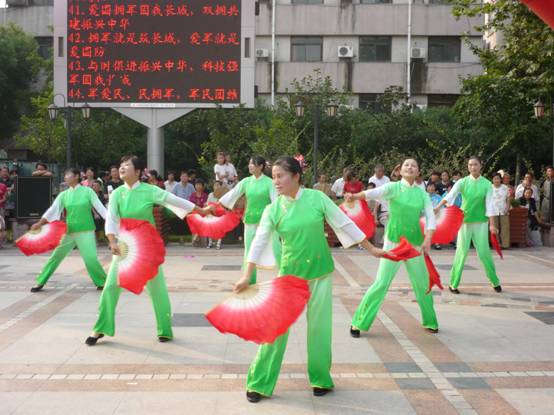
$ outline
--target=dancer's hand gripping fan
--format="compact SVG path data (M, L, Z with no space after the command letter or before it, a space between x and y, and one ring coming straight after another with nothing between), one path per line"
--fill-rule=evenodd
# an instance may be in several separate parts
M241 338L258 344L273 343L277 337L282 336L298 318L309 300L310 293L307 281L287 274L269 281L251 285L239 293L234 293L206 314L206 317L211 324L222 333L234 334Z
M490 235L490 239L493 247L501 259L503 259L503 254L500 245L498 241L497 235L495 233L491 233Z
M447 244L455 240L458 232L463 223L464 215L462 210L455 206L449 206L449 207L440 209L438 215L436 223L437 226L432 238L432 244ZM420 223L423 233L425 228L425 218L420 218Z
M365 234L367 239L371 239L374 235L376 224L372 213L369 208L368 203L364 200L355 200L351 202L343 202L339 207Z
M383 257L390 260L395 261L402 261L410 259L419 256L421 253L417 250L410 244L406 238L401 237L398 245L394 248L388 251Z
M16 245L26 256L43 253L51 250L57 247L68 229L65 223L61 221L54 221L44 225L37 231L32 230L27 232L16 241Z
M140 294L149 280L153 279L157 275L159 266L164 262L165 252L165 247L162 239L154 226L147 221L132 219L121 219L118 243L121 255L118 258L118 278L120 287L124 288L136 294Z
M233 212L226 211L220 204L209 203L210 207L212 205L214 210L213 214L206 215L204 216L198 213L190 213L186 218L191 233L204 237L215 239L221 239L232 230L240 223L240 216L239 216Z

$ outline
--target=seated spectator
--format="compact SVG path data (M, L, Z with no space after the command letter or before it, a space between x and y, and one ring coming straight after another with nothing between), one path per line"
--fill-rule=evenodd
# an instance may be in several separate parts
M533 183L534 179L534 175L530 172L525 174L522 183L518 185L515 191L515 198L520 199L523 197L524 191L526 188L530 188L534 194L532 196L535 200L536 205L539 206L540 200L540 193L538 187Z
M437 190L436 187L440 181L440 175L437 171L433 171L430 176L428 181L427 182L427 186L431 183L435 184L435 191Z
M216 163L214 166L215 181L220 181L226 186L230 188L232 187L237 174L234 166L226 161L226 154L223 152L218 152L216 158Z
M525 188L523 192L523 196L519 197L520 206L528 209L528 237L530 246L542 246L542 243L539 229L541 224L543 224L538 211L536 201L533 196L533 188Z
M322 191L324 193L328 196L331 196L331 185L327 182L325 174L320 174L318 180L318 182L312 187L316 190Z
M551 184L554 183L554 167L548 166L545 170L546 178L542 185L543 197L541 203L541 216L545 222L550 222L550 211L552 204Z
M196 182L197 178L197 174L195 170L193 169L189 169L188 172L189 178L189 182L194 186Z
M510 204L508 187L502 183L501 175L497 173L494 174L492 179L493 185L493 193L492 200L494 217L493 218L495 226L499 231L499 237L502 248L507 249L510 247L510 229L509 214Z
M416 186L417 186L423 189L422 190L426 191L426 185L420 173L416 178L415 181Z
M175 180L175 172L171 171L169 171L167 175L167 179L164 183L165 190L169 192L172 192L177 183Z
M32 172L32 176L43 177L52 177L53 173L49 171L47 166L45 163L39 162L38 162L35 167L35 171Z

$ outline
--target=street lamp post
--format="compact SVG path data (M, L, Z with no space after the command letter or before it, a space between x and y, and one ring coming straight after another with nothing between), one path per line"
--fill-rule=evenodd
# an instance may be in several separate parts
M312 166L313 178L314 183L318 182L317 171L317 159L319 140L319 130L320 114L321 108L318 102L314 101L311 107L312 112L313 132ZM338 105L334 103L329 103L326 109L327 115L332 118L336 117L338 110ZM295 107L297 117L302 118L304 115L305 109L304 104L299 100Z
M67 140L66 153L66 165L69 169L72 165L72 139L71 135L72 115L72 110L80 107L76 107L67 105L67 101L65 95L59 93L54 95L52 104L48 105L48 114L51 121L54 121L57 117L59 113L63 113L66 121ZM86 102L81 108L83 119L89 119L91 114L91 108ZM64 106L60 107L55 104L55 98L58 96L62 97Z

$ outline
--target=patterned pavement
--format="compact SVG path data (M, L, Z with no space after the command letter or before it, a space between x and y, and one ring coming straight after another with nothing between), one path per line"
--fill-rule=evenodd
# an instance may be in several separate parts
M333 375L337 390L321 399L312 396L306 376L306 325L304 316L292 328L284 364L274 397L252 406L244 398L245 376L257 346L217 332L205 320L202 314L224 297L240 274L242 249L227 247L218 252L175 245L169 247L165 268L174 313L175 341L162 344L156 340L154 318L147 295L123 294L119 303L116 337L101 340L95 348L86 347L84 341L94 323L99 294L86 276L80 257L74 253L68 257L42 293L30 294L29 289L47 256L25 258L12 248L0 250L0 414L115 414L170 413L205 414L430 414L551 414L554 404L554 250L550 248L510 250L497 265L504 292L498 295L489 287L474 253L470 252L458 297L444 291L434 293L441 332L433 336L419 327L419 312L404 269L399 272L371 331L354 340L348 334L349 321L366 288L373 282L378 262L359 250L333 250L336 266L334 292ZM434 251L434 260L446 286L453 250ZM100 250L101 259L106 266L110 258L104 246ZM262 279L273 277L271 271L263 271Z

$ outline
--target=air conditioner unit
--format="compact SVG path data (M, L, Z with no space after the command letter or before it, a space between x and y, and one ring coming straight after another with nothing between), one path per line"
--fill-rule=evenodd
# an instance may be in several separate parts
M268 58L269 56L269 50L264 48L257 48L255 52L256 58L262 59L263 58Z
M412 47L411 50L411 59L424 59L425 57L425 50L422 48L416 47Z
M346 45L341 45L343 46L338 46L338 57L341 58L353 58L354 56L354 50L352 46Z

